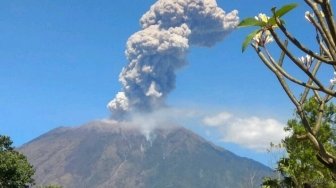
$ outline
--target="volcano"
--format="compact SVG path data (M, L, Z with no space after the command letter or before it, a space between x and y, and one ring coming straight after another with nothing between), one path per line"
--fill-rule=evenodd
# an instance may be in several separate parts
M227 150L213 144L183 127L173 126L169 128L159 128L152 130L149 134L144 134L138 129L104 121L95 121L79 127L61 127L48 132L22 146L19 150L25 154L36 169L35 179L37 185L57 184L67 188L147 188L211 188L255 187L260 186L262 177L272 174L271 169L251 159L240 157Z

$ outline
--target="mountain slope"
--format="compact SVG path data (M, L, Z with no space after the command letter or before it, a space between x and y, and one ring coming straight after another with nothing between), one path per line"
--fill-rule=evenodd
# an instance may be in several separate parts
M178 187L214 187L250 187L260 185L261 177L270 173L270 169L261 164L246 158L239 157L228 151L213 145L185 128L177 127L166 129L156 129L146 136L134 128L99 121L75 128L57 128L35 139L21 147L20 151L24 153L36 168L36 179L37 185L55 183L68 188L87 187L116 187L120 188L147 187L151 188Z

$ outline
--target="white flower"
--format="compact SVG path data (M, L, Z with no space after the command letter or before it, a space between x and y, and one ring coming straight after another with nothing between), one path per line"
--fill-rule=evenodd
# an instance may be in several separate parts
M273 37L271 35L270 31L266 30L267 31L263 30L262 30L256 34L253 38L253 40L257 46L259 46L263 47L268 43L273 42Z
M265 44L268 43L275 41L274 40L270 32L271 31L266 30L268 31L264 32L265 38Z
M305 14L305 19L310 22L312 22L310 18L310 17L314 17L315 16L308 11L306 11Z
M302 56L299 58L299 61L305 65L308 69L310 68L314 60L314 58L309 55L304 56L306 57Z
M255 16L255 19L259 21L261 21L267 23L270 17L266 16L267 15L263 13L259 13L258 16Z
M334 85L336 84L336 72L334 72L334 76L331 80L330 78L330 82L333 86Z
M253 42L258 46L264 47L266 43L272 42L273 41L273 37L271 35L270 31L262 29L253 37ZM258 16L255 16L255 19L262 22L267 23L270 18L266 14L262 13L259 13Z

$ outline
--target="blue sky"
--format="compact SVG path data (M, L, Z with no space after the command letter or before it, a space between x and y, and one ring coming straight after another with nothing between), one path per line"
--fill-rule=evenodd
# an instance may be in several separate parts
M124 54L125 44L129 36L139 30L139 19L155 1L151 0L129 0L117 1L103 0L91 1L87 0L29 1L12 0L1 2L0 14L0 133L11 136L16 147L54 128L61 126L77 126L96 119L106 118L111 114L105 106L121 88L118 78L119 72L127 62ZM235 122L241 119L255 117L262 119L274 119L284 124L292 116L293 106L279 86L275 78L258 59L250 48L242 55L241 50L242 42L250 29L240 29L235 31L222 42L211 48L201 48L193 47L188 54L188 65L177 73L176 89L170 94L167 100L168 105L177 108L197 108L214 115L220 112L227 112L234 116ZM238 9L240 18L256 15L260 12L268 12L275 5L279 6L294 1L280 0L258 0L258 2L239 0L219 0L217 4L227 12ZM260 161L267 165L271 156L236 144L219 141L220 136L206 133L202 126L189 126L196 132L210 140L236 153ZM300 0L300 6L286 18L288 26L294 34L306 39L311 36L305 31L309 28L304 19L305 7ZM192 121L185 124L196 123Z

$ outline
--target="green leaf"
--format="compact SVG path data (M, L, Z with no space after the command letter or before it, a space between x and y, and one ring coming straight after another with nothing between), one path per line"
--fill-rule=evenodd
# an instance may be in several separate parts
M276 25L276 21L275 17L271 17L268 21L267 24L271 26L272 26ZM286 22L282 19L279 19L282 24L283 24Z
M239 23L238 27L242 27L257 26L264 26L267 24L263 22L255 19L256 18L249 17L251 18L247 18L243 20Z
M285 5L278 10L276 10L276 7L274 7L271 9L273 13L273 17L269 19L267 24L272 26L275 25L276 25L276 18L280 18L281 17L298 6L298 4L294 3L290 4ZM284 23L284 21L280 19L281 22Z
M250 44L251 41L256 34L262 30L260 29L258 29L252 32L248 35L243 43L242 48L242 52L244 52L249 44Z
M274 10L275 12L275 15L275 16L280 18L281 17L298 6L298 4L294 3L290 4L285 5L278 10L276 10L276 12L275 9L275 7L273 8L272 9L273 12Z

